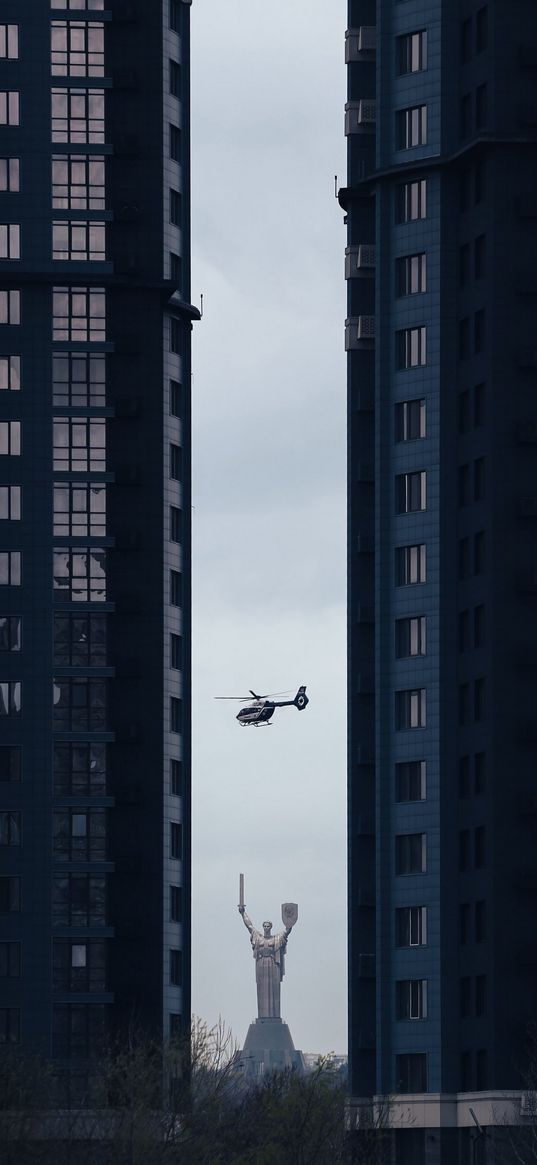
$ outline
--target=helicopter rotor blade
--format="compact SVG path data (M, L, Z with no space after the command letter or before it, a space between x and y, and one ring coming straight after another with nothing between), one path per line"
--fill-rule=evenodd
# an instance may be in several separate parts
M236 697L213 697L214 699L221 700L249 701L251 701L250 695L246 696Z

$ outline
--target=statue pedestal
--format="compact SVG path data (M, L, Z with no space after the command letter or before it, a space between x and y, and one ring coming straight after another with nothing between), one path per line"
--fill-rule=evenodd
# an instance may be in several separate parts
M278 1018L257 1018L249 1027L244 1046L239 1058L244 1072L246 1076L258 1078L273 1070L286 1070L293 1069L300 1073L304 1072L305 1066L302 1052L295 1049L289 1028L285 1022Z

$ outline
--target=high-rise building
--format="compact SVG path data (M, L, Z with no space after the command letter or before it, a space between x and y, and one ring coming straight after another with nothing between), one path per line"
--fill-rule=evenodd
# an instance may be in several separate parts
M190 1020L190 347L192 320L199 314L190 304L189 106L189 0L3 0L0 20L0 333L0 1042L19 1043L53 1057L59 1068L83 1070L106 1034L134 1024L142 1032L170 1034Z
M537 349L535 341L537 278L537 102L537 9L527 0L349 0L346 41L348 181L339 198L347 214L349 473L350 1074L353 1097L390 1096L398 1163L483 1161L494 1143L494 1127L524 1118L525 1055L530 1026L535 1019L536 764L537 626Z

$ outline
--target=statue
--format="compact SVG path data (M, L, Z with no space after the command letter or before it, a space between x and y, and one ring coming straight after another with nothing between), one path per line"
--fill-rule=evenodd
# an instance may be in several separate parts
M285 955L289 934L298 917L298 907L293 903L282 904L282 918L285 930L272 936L272 922L266 920L263 924L263 933L256 930L246 912L244 902L244 877L240 874L240 900L238 908L244 923L249 931L256 967L258 1019L280 1019L280 989L285 970Z

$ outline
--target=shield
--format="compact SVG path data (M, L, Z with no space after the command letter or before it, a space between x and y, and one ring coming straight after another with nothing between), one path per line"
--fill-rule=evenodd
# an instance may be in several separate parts
M281 907L282 920L286 928L290 928L295 925L298 919L298 904L294 903L284 903Z

